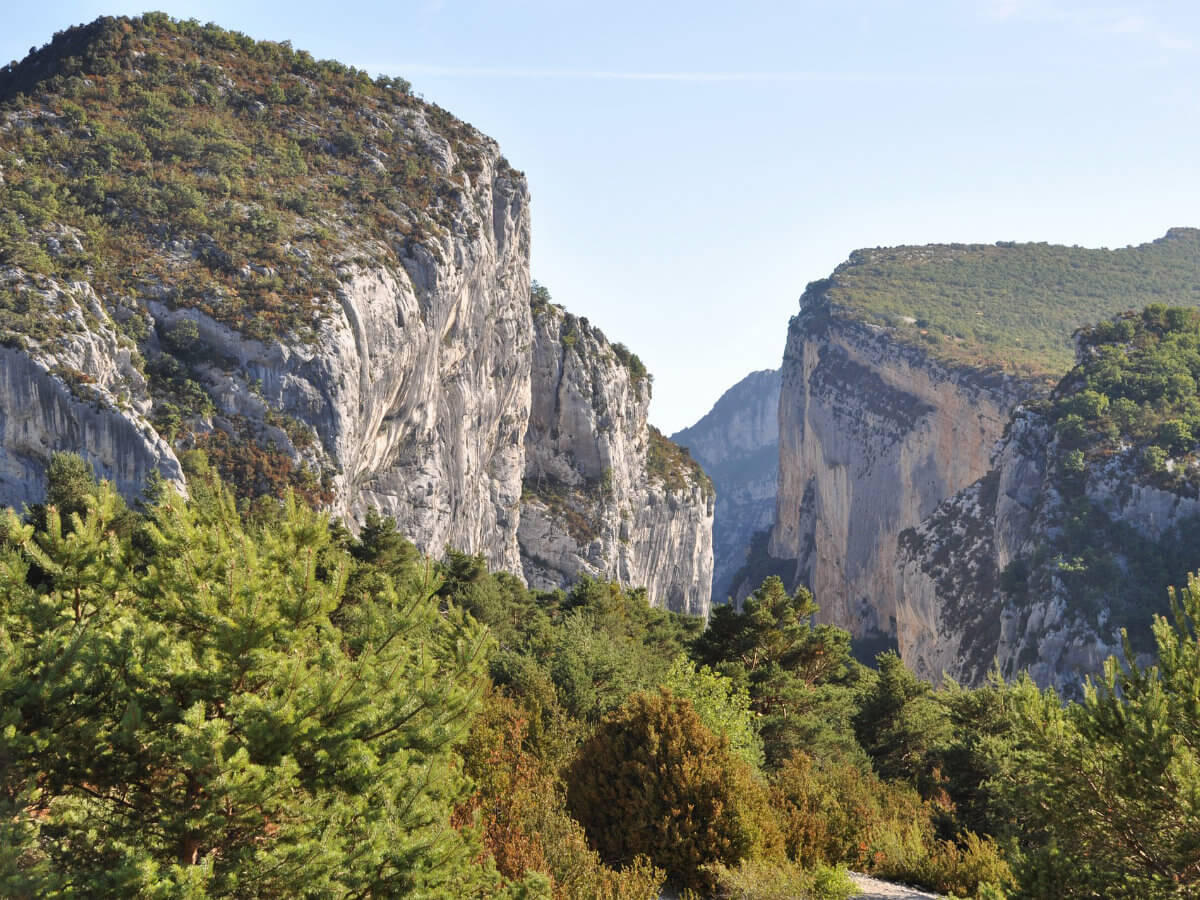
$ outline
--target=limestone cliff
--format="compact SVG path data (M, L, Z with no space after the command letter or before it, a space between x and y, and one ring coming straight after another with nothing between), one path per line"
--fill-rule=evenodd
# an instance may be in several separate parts
M1096 674L1107 655L1123 655L1121 631L1126 630L1135 654L1151 649L1150 617L1167 612L1167 591L1200 566L1200 499L1197 437L1185 423L1196 407L1195 385L1189 378L1155 381L1153 373L1188 358L1200 337L1200 315L1193 311L1160 307L1081 331L1080 364L1064 378L1050 400L1019 412L998 448L989 473L943 503L923 523L901 535L897 641L906 660L917 672L935 679L947 674L964 683L979 683L994 664L1008 678L1025 669L1038 682L1075 694L1084 676Z
M988 470L992 447L1003 431L1012 409L1031 389L1017 377L940 362L916 345L893 340L888 327L866 323L841 313L825 294L828 282L812 284L801 300L801 313L792 319L783 362L779 422L780 467L776 519L767 550L772 557L794 561L792 582L811 586L824 619L850 629L856 637L898 633L897 541L900 532L921 522L940 502L978 479Z
M671 441L686 447L713 480L717 495L713 528L713 597L715 602L724 602L732 592L734 576L745 565L753 536L770 527L774 520L778 466L778 424L780 385L780 371L776 369L751 373L723 394L709 412L695 424L671 436Z
M1095 675L1108 655L1122 655L1121 628L1129 629L1137 652L1147 650L1149 613L1165 613L1165 585L1173 578L1162 572L1159 600L1131 615L1116 598L1107 597L1136 565L1136 555L1153 543L1184 560L1173 580L1200 562L1193 540L1200 511L1200 500L1138 482L1126 459L1116 459L1089 474L1078 497L1065 496L1062 479L1052 463L1059 448L1044 417L1032 411L1019 415L998 450L993 469L979 481L943 503L926 521L901 537L899 595L900 651L915 672L936 680L946 674L965 684L979 684L994 665L1008 678L1025 669L1037 683L1075 694L1086 675ZM1073 505L1081 500L1091 505L1103 523L1089 539L1094 548L1113 554L1118 566L1107 585L1088 585L1083 603L1078 585L1080 562L1055 550Z
M40 500L46 463L54 450L78 451L132 497L152 469L183 486L182 452L199 448L243 498L293 489L353 524L372 506L386 512L423 551L439 556L447 546L484 555L493 567L522 572L523 553L559 559L561 533L548 524L542 545L534 532L546 505L535 502L519 543L523 482L545 472L574 488L607 476L612 486L586 527L605 537L559 574L591 571L649 588L654 601L703 615L711 572L711 490L701 474L654 471L655 443L647 429L648 377L631 378L603 337L581 326L579 347L531 316L529 193L524 177L507 163L494 141L416 96L401 79L382 78L215 27L151 14L70 28L0 77L0 505Z
M54 452L67 450L80 453L127 495L137 495L153 470L183 489L183 473L171 447L158 434L146 418L152 406L146 379L136 364L138 355L132 341L121 333L88 284L80 282L65 285L46 280L35 293L41 313L57 322L60 331L53 345L11 333L0 351L0 503L18 508L43 499L45 463ZM2 275L10 280L17 274L10 267Z
M533 402L525 442L524 495L519 533L525 578L532 587L547 589L565 586L584 574L617 580L626 585L647 587L652 603L689 614L707 616L712 579L713 490L711 482L689 458L648 424L651 380L639 360L622 345L613 345L586 320L543 301L535 303L532 379Z
M321 473L324 499L337 514L356 518L372 505L389 514L419 546L437 553L447 545L485 554L494 566L519 569L517 541L524 433L529 409L530 324L528 306L529 216L526 182L502 164L497 145L480 135L477 143L479 170L465 184L449 230L418 243L406 242L388 261L339 263L336 282L310 333L250 337L199 309L178 306L170 273L129 299L126 316L144 318L149 333L140 347L116 337L100 285L42 280L14 266L6 269L7 281L33 304L59 304L80 296L98 329L79 319L79 331L66 336L9 331L27 350L7 352L9 372L59 372L58 378L39 380L39 404L11 391L3 397L7 423L0 444L17 479L5 479L0 504L25 502L52 449L73 449L96 462L98 473L132 492L151 467L178 479L179 466L171 446L149 426L172 400L161 372L169 365L206 397L199 415L188 416L178 445L210 448L215 436L229 435L240 453L257 444L295 469ZM194 262L204 247L199 241L176 241L159 252ZM421 115L409 112L403 125L434 139ZM123 406L103 396L123 390L130 396ZM47 305L46 314L66 315L71 311ZM49 411L48 391L56 394L56 411ZM139 370L151 370L151 392ZM448 177L455 162L440 160Z
M1039 682L1072 689L1116 647L1119 627L1128 627L1136 653L1149 646L1150 613L1163 610L1167 587L1199 564L1200 524L1195 504L1200 491L1200 437L1194 355L1200 321L1188 307L1200 306L1200 230L1174 227L1161 239L1114 251L1036 244L936 245L855 251L827 280L810 285L790 326L783 367L780 406L780 474L776 519L767 545L752 543L751 574L779 573L811 586L825 618L863 637L896 643L908 663L923 674L979 682L995 661L1008 676L1027 667Z

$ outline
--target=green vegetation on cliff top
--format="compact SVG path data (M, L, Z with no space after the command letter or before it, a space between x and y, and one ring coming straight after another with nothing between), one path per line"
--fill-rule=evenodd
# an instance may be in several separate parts
M891 327L902 340L922 345L936 357L949 362L993 368L1029 376L1060 376L1073 364L1072 333L1081 326L1154 303L1200 307L1200 230L1177 228L1151 243L1116 250L1090 249L1043 244L945 245L856 250L827 280L810 286L809 294L823 293L844 315Z
M677 445L664 436L658 429L651 425L649 429L649 442L647 456L647 471L652 479L660 481L671 492L682 493L694 485L699 486L704 496L710 499L716 495L711 479L691 456L687 448Z
M437 107L414 97L403 79L382 78L275 43L153 12L137 18L106 18L58 33L48 45L0 71L0 266L15 267L0 285L0 324L20 333L23 320L15 320L42 276L91 282L106 302L135 308L137 297L149 296L198 309L252 337L305 334L332 298L341 265L366 261L396 265L418 242L434 253L467 201L464 191L483 173L491 141Z
M1102 459L1118 453L1134 453L1143 472L1161 487L1194 496L1200 491L1200 395L1196 389L1200 374L1200 311L1156 304L1080 331L1081 361L1060 384L1048 408L1064 451L1074 454L1069 464L1077 469L1088 460Z

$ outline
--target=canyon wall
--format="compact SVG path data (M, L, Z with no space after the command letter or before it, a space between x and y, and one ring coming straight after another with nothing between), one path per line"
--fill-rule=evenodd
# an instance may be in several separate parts
M582 575L615 579L626 585L647 587L652 602L679 612L707 617L713 570L712 528L714 505L713 485L698 466L647 423L652 382L639 361L623 346L610 344L598 328L550 303L535 306L532 381L533 402L525 444L525 490L519 534L525 576L531 587L549 589L568 585Z
M825 283L816 283L802 297L800 314L792 318L783 362L779 420L779 481L776 518L767 550L772 558L794 561L791 582L809 585L820 605L822 619L846 627L857 637L899 635L908 627L899 608L899 534L928 517L939 503L983 476L989 468L992 451L1014 408L1031 389L1016 377L943 364L915 345L892 340L887 328L843 316L824 294Z
M717 495L713 531L714 570L712 591L714 602L725 602L733 594L735 577L746 562L754 536L772 526L774 520L779 463L778 434L780 370L754 371L724 393L709 412L694 425L671 436L671 441L686 447L713 480Z

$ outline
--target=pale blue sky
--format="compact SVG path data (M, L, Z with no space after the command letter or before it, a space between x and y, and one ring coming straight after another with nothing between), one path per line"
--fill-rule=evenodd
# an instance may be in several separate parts
M1173 225L1200 225L1200 4L1193 1L1092 3L1067 0L961 0L888 2L542 2L205 2L156 4L171 14L220 24L380 73L404 75L421 94L498 139L510 161L527 174L533 197L533 273L561 302L640 354L656 377L651 419L668 433L691 423L746 372L779 364L789 318L807 281L823 277L856 247L939 241L1040 240L1111 248L1153 239ZM138 13L146 6L114 3L6 3L0 59L18 58L62 28L107 13Z

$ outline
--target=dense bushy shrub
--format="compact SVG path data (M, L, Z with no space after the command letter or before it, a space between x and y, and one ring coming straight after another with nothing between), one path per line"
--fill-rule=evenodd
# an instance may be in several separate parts
M764 805L765 790L743 764L729 753L726 742L705 728L688 701L675 697L665 690L656 694L637 694L604 721L582 746L568 773L568 803L602 857L611 863L624 864L642 854L666 871L669 881L679 887L704 887L709 880L701 868L713 862L733 865L778 846L779 834Z
M717 864L707 868L714 881L712 897L716 900L846 900L860 893L843 869L823 866L806 869L782 861L743 861L736 869Z
M773 776L772 801L779 811L789 857L808 867L841 863L885 877L973 897L983 883L1011 887L1016 883L995 842L966 831L957 842L937 839L937 821L945 816L947 809L923 800L916 790L904 782L884 781L874 774L844 763L829 762L823 765L798 753Z
M779 811L788 857L805 865L845 863L860 869L872 868L881 861L875 858L877 837L915 824L925 829L924 838L933 838L930 810L915 790L906 784L884 782L875 774L852 764L836 761L819 762L805 754L795 754L772 777L772 801Z
M474 823L479 829L485 847L503 876L518 880L535 871L549 874L554 900L657 900L664 876L643 857L620 870L604 865L595 851L588 847L582 827L565 810L556 774L528 748L528 718L513 701L496 692L485 698L485 704L463 749L465 772L475 781L475 792L455 813L459 824Z

